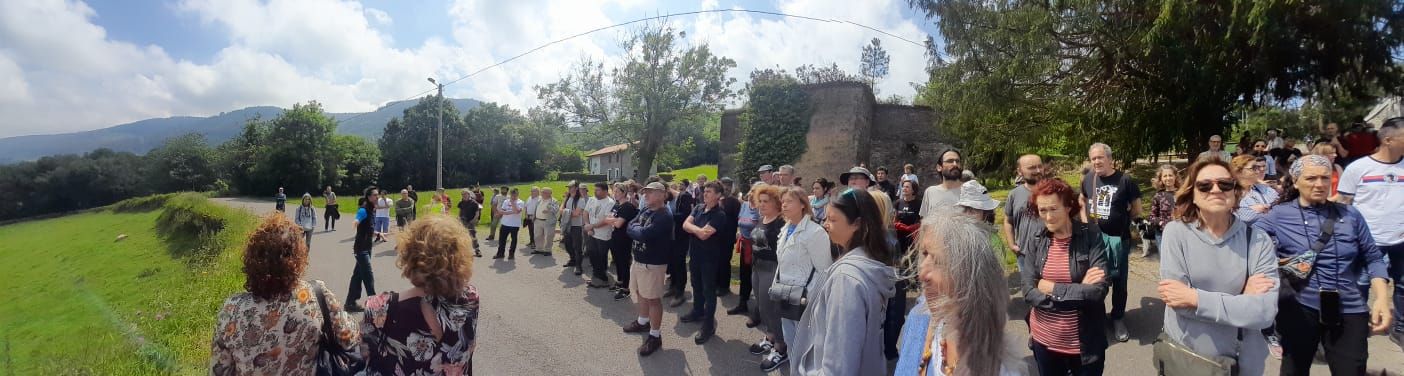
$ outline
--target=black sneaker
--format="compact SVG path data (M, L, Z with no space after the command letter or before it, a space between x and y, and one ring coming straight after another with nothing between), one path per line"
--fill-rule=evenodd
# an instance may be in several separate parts
M641 356L647 356L652 354L661 348L661 337L647 335L638 350L638 354Z
M678 295L682 293L681 292L670 289L661 297L666 298L673 297Z
M764 338L759 342L750 346L749 350L751 354L756 355L762 355L768 353L772 351L774 347L773 343L767 338Z
M620 289L616 291L614 298L615 301L627 299L630 297L630 291L627 289Z
M575 272L573 273L577 276L583 275L583 270L581 267L577 266Z
M483 257L481 253L482 252L475 252L474 258L475 257L479 258Z
M694 338L694 344L702 345L709 341L715 334L715 330L712 328L703 327L699 332Z
M365 309L353 301L344 305L344 311L353 313L358 312L363 312Z
M637 320L634 320L627 324L622 327L623 333L647 333L650 329L650 325L646 324L639 324Z
M761 363L761 369L765 372L770 372L778 368L782 365L787 362L788 358L786 354L776 351L772 351L765 357Z
M726 315L739 315L748 313L748 308L747 304L743 303L738 305L733 308L726 311Z
M679 320L680 322L685 323L698 322L701 318L701 314L690 313L680 317Z

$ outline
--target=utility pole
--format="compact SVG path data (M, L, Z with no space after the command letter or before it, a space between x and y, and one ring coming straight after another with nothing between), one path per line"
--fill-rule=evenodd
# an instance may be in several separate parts
M442 118L444 110L441 105L439 109L438 123L436 129L437 133L436 144L436 189L444 189L442 180L443 174L442 145L443 135L442 122ZM434 78L428 78L428 81L436 86L440 100L446 100L443 95L443 84L438 84Z

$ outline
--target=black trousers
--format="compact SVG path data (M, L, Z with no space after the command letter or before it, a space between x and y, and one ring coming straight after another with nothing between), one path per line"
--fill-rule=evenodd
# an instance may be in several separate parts
M361 287L363 286L367 295L371 296L376 294L374 286L374 279L370 259L371 255L369 251L363 252L355 252L355 265L348 290L347 299L348 304L356 302L361 296Z
M668 264L667 273L669 276L668 286L670 290L679 293L683 292L688 282L688 271L687 256L688 250L686 236L684 239L674 241L674 251L676 255L673 261Z
M580 226L569 226L563 238L564 244L569 257L569 264L578 267L582 267L584 260L582 246L583 228Z
M609 242L609 251L613 259L613 263L615 268L617 283L626 288L629 286L630 276L630 270L632 262L632 256L631 251L632 241L626 237L622 237L615 233L615 237Z
M704 328L715 329L715 315L717 303L717 280L716 276L718 260L706 260L694 257L690 266L692 274L693 308L690 314L700 317Z
M1043 345L1035 341L1031 341L1033 354L1039 375L1099 376L1103 374L1105 363L1105 356L1099 356L1097 361L1090 364L1082 364L1081 355L1071 355L1053 352Z
M1327 327L1319 324L1320 311L1300 304L1293 298L1280 300L1276 322L1283 351L1280 375L1286 376L1310 374L1310 368L1319 344L1324 348L1326 362L1333 375L1364 375L1366 371L1368 352L1367 340L1369 333L1368 314L1363 313L1342 315L1342 325L1335 327Z
M731 278L731 262L735 253L733 248L736 242L733 238L730 245L724 247L725 252L720 262L716 265L718 269L716 278L719 291L723 289L729 290Z
M752 284L753 264L750 262L745 262L744 257L739 266L739 292L738 301L744 304L750 299L753 287ZM723 271L729 274L730 264L728 263L723 265Z
M524 226L528 233L528 247L534 250L535 246L535 239L534 228L535 218L529 216L524 222Z
M896 289L896 294L888 300L886 311L886 316L883 324L884 338L884 352L888 359L895 359L899 356L897 345L904 324L907 311L906 303L906 292L907 284L906 280L900 280L895 283Z
M609 280L607 272L609 252L608 245L609 241L604 240L600 240L592 236L587 236L585 240L587 255L591 264L591 277L598 283L602 283ZM598 231L604 231L603 229Z
M495 257L500 257L504 256L504 249L507 253L505 255L509 258L514 258L516 248L518 241L518 233L520 228L515 226L500 225L500 232L497 237L498 243L498 250ZM510 248L504 247L504 246L508 245L508 238L510 235Z
M338 211L338 205L327 205L324 210L324 230L329 230L335 228L335 220L339 219L340 215Z

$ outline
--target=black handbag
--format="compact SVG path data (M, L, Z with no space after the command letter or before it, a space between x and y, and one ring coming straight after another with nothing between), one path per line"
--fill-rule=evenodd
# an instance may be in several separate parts
M1168 376L1190 375L1197 376L1232 376L1239 375L1240 371L1237 359L1241 351L1244 334L1244 329L1237 328L1237 343L1234 356L1212 355L1203 355L1176 341L1162 330L1153 344L1153 362L1159 376ZM1245 273L1245 284L1252 275L1251 270L1253 264L1249 253L1245 251L1245 261L1247 269ZM1251 252L1252 227L1248 226L1246 233L1245 249Z
M337 335L333 333L331 323L332 317L329 311L324 294L325 293L320 284L313 283L316 296L323 319L316 360L316 376L327 376L353 375L364 369L365 364L356 345L353 345L349 348L342 348Z

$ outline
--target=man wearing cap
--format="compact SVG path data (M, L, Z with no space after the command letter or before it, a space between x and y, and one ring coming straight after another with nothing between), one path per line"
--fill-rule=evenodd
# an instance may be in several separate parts
M757 171L760 180L767 184L774 184L774 177L773 175L774 169L771 165L767 164L761 166Z
M633 241L632 252L634 261L630 273L630 289L635 297L638 316L636 320L623 326L624 333L648 333L637 351L639 355L646 356L656 352L661 346L662 293L665 288L665 276L668 265L672 260L673 222L666 206L667 191L661 182L652 182L642 189L644 209L628 224L627 233Z
M1231 161L1232 157L1228 152L1222 149L1223 142L1221 135L1214 135L1210 137L1208 143L1210 149L1198 155L1197 160L1203 160L1211 158L1218 158L1223 161L1227 162Z
M961 178L963 173L962 162L962 155L956 149L948 149L941 153L937 168L938 174L942 179L941 183L927 188L924 192L922 198L922 206L920 212L923 218L930 216L941 210L949 209L959 201L959 192L962 182Z

